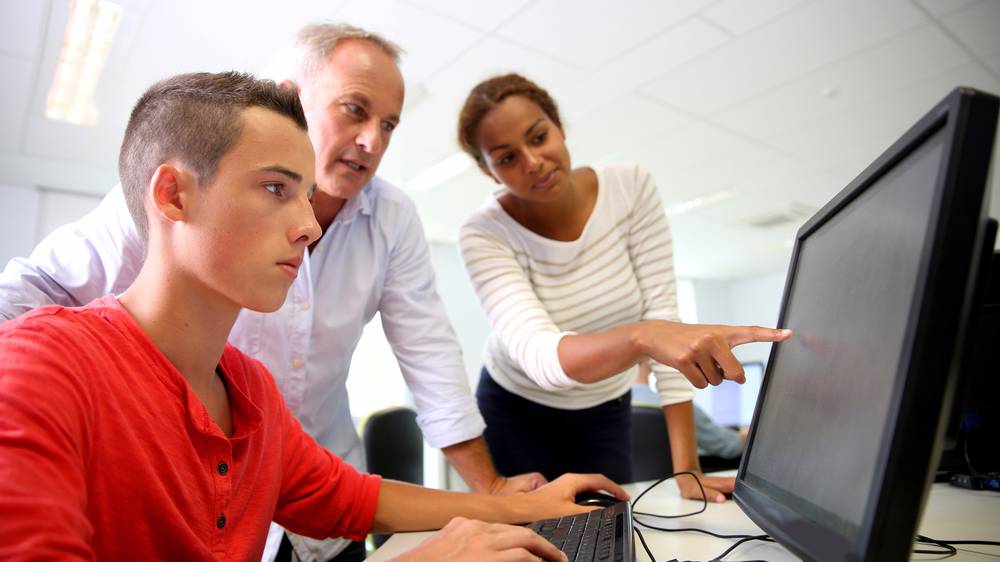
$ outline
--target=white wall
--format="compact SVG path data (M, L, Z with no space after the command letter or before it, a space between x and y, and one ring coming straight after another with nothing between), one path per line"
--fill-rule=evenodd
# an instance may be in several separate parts
M489 329L488 321L469 280L459 253L457 245L448 243L431 243L431 257L437 278L437 286L450 320L463 351L463 357L470 386L474 389L478 381L480 371L483 365L482 352Z
M38 190L39 196L37 212L38 223L35 232L36 243L60 226L74 222L95 208L103 196L91 194L84 194L40 188Z
M730 288L730 304L731 308L730 323L738 325L756 325L772 327L777 324L786 275L785 270L765 275L732 282ZM766 363L771 349L771 344L761 343L751 343L736 348L734 352L742 362L758 361Z
M728 280L693 280L698 319L699 323L775 326L778 318L786 273L782 271L748 278ZM733 383L725 382L722 387L711 387L695 392L694 403L714 416L718 407L729 410L739 405L738 417L744 425L749 421L763 381L762 373L748 371L746 384L734 390L740 399L733 403ZM744 363L759 362L766 364L770 354L771 344L763 343L751 343L734 348L734 355ZM725 419L732 419L734 412L728 411ZM719 404L713 403L716 395L721 396Z
M0 185L0 195L4 203L0 208L0 267L4 267L11 258L28 256L38 242L56 228L64 224L75 221L98 205L101 195L80 194L69 192L29 186L7 185Z
M732 308L730 300L730 292L731 280L709 280L695 279L691 281L694 288L694 293L697 315L697 322L705 324L728 324L732 315Z
M25 256L31 251L34 244L37 221L37 213L39 194L34 188L6 185L0 185L0 196L4 203L0 208L0 267L6 264L12 257Z
M353 356L346 385L352 414L357 424L372 412L391 406L413 406L413 400L405 384L396 359L382 329L380 314L376 314L374 318L364 329Z
M782 271L748 278L731 280L693 280L697 310L698 322L714 324L747 325L776 326L778 317L786 272ZM760 361L766 363L770 350L770 344L760 343L752 343L735 348L734 353L742 362Z

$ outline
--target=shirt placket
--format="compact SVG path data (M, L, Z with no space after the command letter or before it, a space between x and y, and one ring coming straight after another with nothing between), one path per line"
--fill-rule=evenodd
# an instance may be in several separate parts
M303 268L291 290L290 306L285 307L285 319L293 333L289 341L287 373L287 381L285 398L289 408L294 412L299 412L303 402L306 384L306 360L308 352L307 348L310 338L313 309L313 299L309 258L303 260Z
M232 481L233 465L233 449L231 441L219 436L210 436L208 449L211 455L207 463L207 468L214 484L213 513L214 519L211 523L213 527L212 551L220 560L226 557L229 531L234 523L228 510L233 497L233 485Z

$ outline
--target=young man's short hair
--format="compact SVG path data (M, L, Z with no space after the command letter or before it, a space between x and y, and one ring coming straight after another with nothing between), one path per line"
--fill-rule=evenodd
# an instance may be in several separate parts
M304 112L295 91L281 89L271 80L259 80L248 74L235 72L217 73L193 73L177 75L159 82L148 89L133 108L125 133L119 157L119 175L128 208L143 240L148 240L148 219L145 212L144 199L148 185L157 167L173 158L190 167L196 175L200 186L209 184L222 157L238 139L242 130L242 110L252 107L262 107L288 117L303 130L307 128Z

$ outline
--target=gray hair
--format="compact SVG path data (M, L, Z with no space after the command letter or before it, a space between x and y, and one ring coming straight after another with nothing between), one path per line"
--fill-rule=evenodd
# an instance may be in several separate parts
M404 50L395 43L374 32L344 23L317 23L304 26L297 32L295 42L292 78L301 84L310 79L317 70L322 68L327 59L341 41L353 39L368 41L382 49L398 65Z

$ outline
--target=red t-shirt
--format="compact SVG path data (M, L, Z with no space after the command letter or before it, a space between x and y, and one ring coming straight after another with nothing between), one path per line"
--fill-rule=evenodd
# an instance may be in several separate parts
M0 325L0 559L201 560L259 560L271 519L299 534L315 537L341 536L361 541L373 523L380 481L378 476L360 474L312 440L288 411L270 374L261 364L228 345L219 363L228 389L235 434L226 438L179 372L168 361L113 296L107 296L81 308L45 307Z

